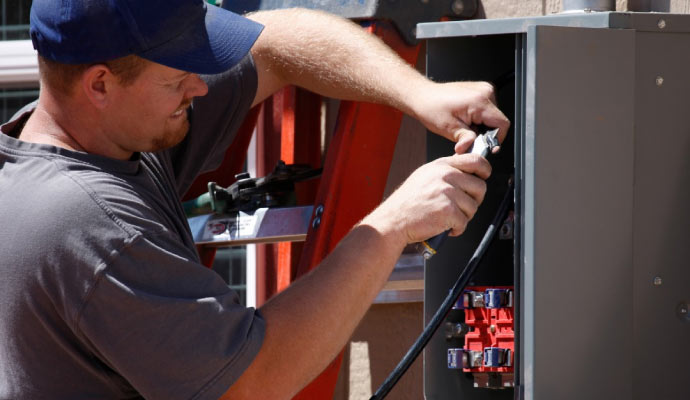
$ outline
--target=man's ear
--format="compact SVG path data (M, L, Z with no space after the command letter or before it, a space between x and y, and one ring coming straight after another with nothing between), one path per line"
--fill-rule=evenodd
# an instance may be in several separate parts
M81 80L81 86L84 93L91 103L98 109L105 109L111 100L115 86L117 83L117 79L106 65L102 64L95 64L87 69L82 75Z

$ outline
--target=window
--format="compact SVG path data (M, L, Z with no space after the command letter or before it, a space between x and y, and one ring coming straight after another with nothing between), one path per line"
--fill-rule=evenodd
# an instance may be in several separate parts
M241 305L247 305L248 300L247 295L247 246L233 246L235 247L220 248L217 250L212 269L222 277L229 287L238 293Z
M29 16L31 4L31 0L0 0L0 40L16 40L29 39Z
M14 114L18 110L25 105L38 98L39 90L32 88L22 88L18 89L0 89L0 121L8 121Z
M5 122L20 108L38 97L38 86L35 54L30 43L26 41L29 37L29 19L31 0L0 0L0 121Z

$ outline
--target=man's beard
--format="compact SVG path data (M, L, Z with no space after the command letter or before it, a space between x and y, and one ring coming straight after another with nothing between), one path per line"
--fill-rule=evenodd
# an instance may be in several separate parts
M154 138L151 143L151 152L163 150L173 147L181 142L185 137L189 129L189 121L185 118L183 123L178 128L173 131L167 131L158 137Z

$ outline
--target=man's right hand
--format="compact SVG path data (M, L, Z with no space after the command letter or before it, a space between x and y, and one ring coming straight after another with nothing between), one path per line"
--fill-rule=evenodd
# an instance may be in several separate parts
M490 176L491 166L485 158L472 154L456 154L451 156L438 159L420 167L384 202L373 212L363 220L362 224L370 225L386 233L399 235L407 243L419 242L450 229L453 237L461 234L483 200L486 190L485 179ZM464 147L461 151L468 150Z

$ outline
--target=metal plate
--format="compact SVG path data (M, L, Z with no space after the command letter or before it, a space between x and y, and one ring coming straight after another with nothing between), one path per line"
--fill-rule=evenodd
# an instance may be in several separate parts
M630 367L635 349L628 329L632 324L632 252L634 105L634 31L541 26L531 26L527 32L528 52L527 59L524 200L523 308L522 353L525 399L553 399L614 398L629 399L632 395L632 376Z
M417 27L417 39L423 39L483 35L518 33L524 33L532 26L552 26L592 28L634 29L639 31L662 32L690 32L690 15L654 13L606 12L594 12L590 13L574 13L522 18L516 18L443 22L420 23Z
M690 320L680 312L681 304L690 302L690 248L688 244L690 219L690 143L687 95L690 91L690 52L690 34L668 34L638 33L636 37L635 70L635 184L634 189L633 284L633 383L634 399L651 399L678 400L690 398L690 387L685 379L690 361Z
M310 219L312 214L313 206L303 206L301 207L271 208L262 208L250 213L241 212L237 215L218 215L212 214L189 218L188 220L196 245L209 245L217 247L242 245L252 243L266 243L286 241L305 241Z

